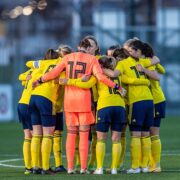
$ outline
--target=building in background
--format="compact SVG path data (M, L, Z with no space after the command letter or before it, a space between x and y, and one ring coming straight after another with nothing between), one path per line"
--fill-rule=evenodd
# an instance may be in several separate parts
M121 44L129 38L137 37L152 44L163 65L165 66L167 71L161 82L168 101L169 112L178 112L177 108L180 106L180 56L178 52L180 47L180 1L178 0L116 0L27 0L1 0L0 3L0 86L1 90L3 85L10 85L12 96L10 101L14 102L10 105L14 113L10 119L16 119L16 105L21 93L22 88L18 80L18 75L26 70L25 66L25 62L30 59L39 59L43 57L45 51L50 48L57 48L59 44L64 43L71 45L75 49L81 37L88 34L92 34L96 36L101 46L102 54L108 46L119 43ZM0 96L0 108L4 101ZM7 95L9 98L11 95Z

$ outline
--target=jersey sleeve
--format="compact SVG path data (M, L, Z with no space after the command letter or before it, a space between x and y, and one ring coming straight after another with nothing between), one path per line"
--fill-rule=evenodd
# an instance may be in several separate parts
M26 64L27 67L30 68L34 69L39 68L40 68L41 60L37 60L39 61L28 61Z
M97 60L95 61L94 62L93 67L92 71L93 69L93 74L95 75L97 79L109 87L114 88L116 84L105 76L103 73L103 72Z
M146 68L151 71L155 71L156 69L155 70L155 65L153 65Z
M157 72L161 74L165 74L165 69L161 64L157 64L156 67Z
M91 88L95 85L97 81L95 77L93 76L91 76L89 80L90 81L84 82L83 81L82 83L81 78L75 79L69 79L68 81L68 85L72 85L80 88L87 89Z
M32 71L31 69L19 75L18 79L21 81L26 81L26 79L27 75Z
M135 85L145 85L149 86L150 83L148 79L133 78L131 78L125 75L122 75L121 78L122 83L126 84Z
M142 66L146 68L150 66L151 66L151 62L150 58L144 58L142 59L141 60L141 64L144 65Z
M58 77L65 67L65 60L63 60L57 64L56 67L49 72L45 74L42 78L43 78L43 82L44 80L45 82L56 78L57 77Z
M23 87L24 86L26 85L26 81L22 81L21 83Z

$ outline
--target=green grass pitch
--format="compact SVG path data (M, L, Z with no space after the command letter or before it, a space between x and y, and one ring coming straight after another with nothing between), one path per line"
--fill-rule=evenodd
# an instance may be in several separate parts
M125 174L111 175L106 174L104 175L80 175L78 174L70 176L66 174L59 174L51 176L33 175L24 175L23 163L22 156L22 151L23 133L21 125L18 123L13 122L9 123L0 123L0 180L11 179L31 179L35 180L44 179L53 179L51 180L60 179L92 179L90 180L97 179L102 180L111 179L130 179L137 180L135 179L141 180L141 179L145 180L156 179L160 180L161 179L165 180L166 179L172 179L170 180L180 179L180 128L179 121L180 117L168 117L162 121L161 132L162 148L163 148L161 164L163 172L154 174L155 173L129 175ZM109 167L111 162L111 142L109 139L107 142L107 154L105 158L105 164L104 162L105 167ZM125 168L128 168L130 165L129 142L129 137L128 135L127 147L127 151L125 159ZM51 160L51 165L54 166L53 156ZM65 157L64 158L64 165L66 165L66 161ZM63 145L65 142L65 132L64 136ZM64 149L64 156L65 156L65 147Z

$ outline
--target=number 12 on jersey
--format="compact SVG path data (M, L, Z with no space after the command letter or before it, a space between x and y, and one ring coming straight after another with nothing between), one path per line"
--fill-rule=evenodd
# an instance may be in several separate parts
M76 66L80 66L78 67L80 68L76 69L74 67L75 62L73 61L69 61L68 64L70 66L69 69L69 78L76 78L74 79L78 78L78 74L85 74L86 68L86 63L82 62L76 62Z

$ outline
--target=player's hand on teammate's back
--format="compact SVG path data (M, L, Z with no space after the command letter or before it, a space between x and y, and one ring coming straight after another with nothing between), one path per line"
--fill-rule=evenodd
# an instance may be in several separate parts
M116 92L117 92L122 96L120 97L125 97L127 92L124 88L120 87Z
M55 84L59 84L59 77L55 79L54 82Z
M34 89L38 86L44 82L41 76L40 78L32 83L32 88Z
M89 81L90 77L92 76L90 75L86 74L82 76L81 79L82 82L86 82Z
M59 78L59 84L64 85L66 85L68 83L68 79L66 78Z
M38 86L40 85L39 81L37 80L33 82L32 85L32 89L34 89Z
M31 75L27 75L26 78L27 81L31 79L33 77Z

